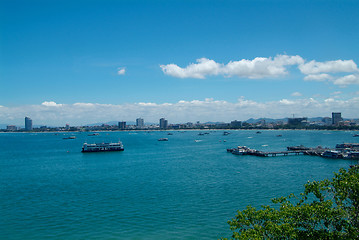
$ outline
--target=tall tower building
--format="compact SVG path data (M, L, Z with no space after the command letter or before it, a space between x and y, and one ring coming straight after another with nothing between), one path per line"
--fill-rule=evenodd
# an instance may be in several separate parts
M27 131L31 131L33 129L32 124L32 119L28 117L25 117L25 130Z
M159 124L160 122L160 129L167 129L168 125L168 121L164 118L161 118Z
M136 127L139 128L143 128L144 126L144 119L140 118L137 118L136 121Z
M122 130L126 129L126 122L124 121L120 122L118 124L119 129Z
M338 125L340 121L342 121L341 113L339 112L332 112L332 124L334 125Z

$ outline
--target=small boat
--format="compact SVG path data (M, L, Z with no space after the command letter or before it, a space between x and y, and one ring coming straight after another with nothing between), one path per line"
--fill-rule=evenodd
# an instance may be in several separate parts
M229 135L230 133L231 132L226 132L226 131L222 134L225 135Z
M359 137L359 134L354 134L353 137Z
M276 136L278 137L282 137L282 135L280 134L278 135Z
M173 135L173 133L169 133L166 135Z
M93 134L88 134L88 136L98 136L100 134L98 133L91 133Z
M159 139L157 140L159 141L168 141L168 138L161 138Z
M287 147L287 150L290 151L306 150L310 150L311 149L302 145L298 145L300 146L291 146Z
M261 132L259 131L257 131L256 134L261 134Z
M64 139L76 139L76 137L74 136L71 136L63 138Z

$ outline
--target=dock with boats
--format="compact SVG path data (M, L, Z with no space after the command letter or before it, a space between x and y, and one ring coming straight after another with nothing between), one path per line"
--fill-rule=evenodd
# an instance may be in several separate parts
M295 146L287 147L287 151L261 151L254 149L249 148L245 146L240 146L233 148L227 149L227 151L235 155L250 155L262 157L288 156L291 155L307 155L324 157L328 158L349 159L359 159L359 143L345 143L343 144L337 144L335 149L325 148L320 146L313 148L306 147L301 145L299 146Z

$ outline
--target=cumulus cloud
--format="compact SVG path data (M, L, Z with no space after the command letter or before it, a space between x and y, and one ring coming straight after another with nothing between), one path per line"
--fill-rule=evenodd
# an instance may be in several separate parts
M334 81L334 84L343 86L352 85L359 85L359 75L357 74L352 74L350 75L349 75L342 77L339 78Z
M278 55L273 58L271 57L257 57L251 60L245 59L237 61L231 61L226 64L222 63L218 63L213 60L205 58L196 59L196 63L192 63L185 67L181 67L173 63L160 66L164 74L174 77L181 78L191 78L204 79L209 76L235 77L252 79L275 78L289 74L289 66L297 66L301 73L305 75L304 80L309 81L330 81L337 85L345 86L351 84L357 84L357 79L358 75L355 75L359 70L356 64L353 60L338 60L322 62L318 62L314 60L307 62L299 55L292 56L286 55ZM353 73L352 75L342 76L343 73Z
M277 55L275 58L270 58L258 57L252 60L243 59L239 61L231 61L226 64L218 63L213 60L205 58L197 59L197 63L192 63L186 67L182 68L175 64L160 65L163 72L167 75L180 78L196 78L203 79L207 76L216 75L231 76L235 76L244 78L257 79L273 77L276 77L287 74L286 66L300 64L301 64L305 61L299 56Z
M28 116L32 118L35 125L57 125L62 126L67 123L74 125L85 125L91 123L126 120L124 121L133 121L140 116L147 122L153 122L157 123L161 116L167 118L171 123L192 122L220 121L227 122L234 120L245 120L249 118L258 118L262 117L279 118L287 117L293 114L310 117L325 116L330 116L331 112L341 111L343 116L350 118L356 118L359 111L359 96L345 100L343 100L332 97L324 100L311 98L307 99L283 99L275 101L263 102L259 102L241 97L237 101L231 102L209 98L202 100L183 100L172 103L157 103L145 102L122 104L117 105L111 104L85 103L63 104L58 104L54 107L47 104L19 106L17 107L4 107L0 108L0 122L8 124L14 124L23 125L24 117Z
M46 101L41 104L42 106L53 107L59 107L63 105L61 104L57 104L56 102L52 101Z
M310 62L299 65L299 68L302 73L307 75L312 74L326 73L347 72L354 72L358 71L358 70L357 66L353 60L338 60L334 61L318 62L314 60L310 61Z
M120 75L124 75L126 71L126 69L122 67L118 68L117 74Z
M175 77L182 78L196 78L203 79L206 77L204 76L213 75L218 75L220 72L221 67L222 69L222 65L206 58L200 58L202 59L197 59L197 63L192 63L185 68L180 67L175 64L161 65L160 66L165 74Z

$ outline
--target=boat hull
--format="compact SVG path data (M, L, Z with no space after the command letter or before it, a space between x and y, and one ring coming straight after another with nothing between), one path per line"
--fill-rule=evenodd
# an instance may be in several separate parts
M100 148L102 149L82 149L83 154L84 153L93 152L107 152L120 151L124 151L123 147L122 149L104 149Z

